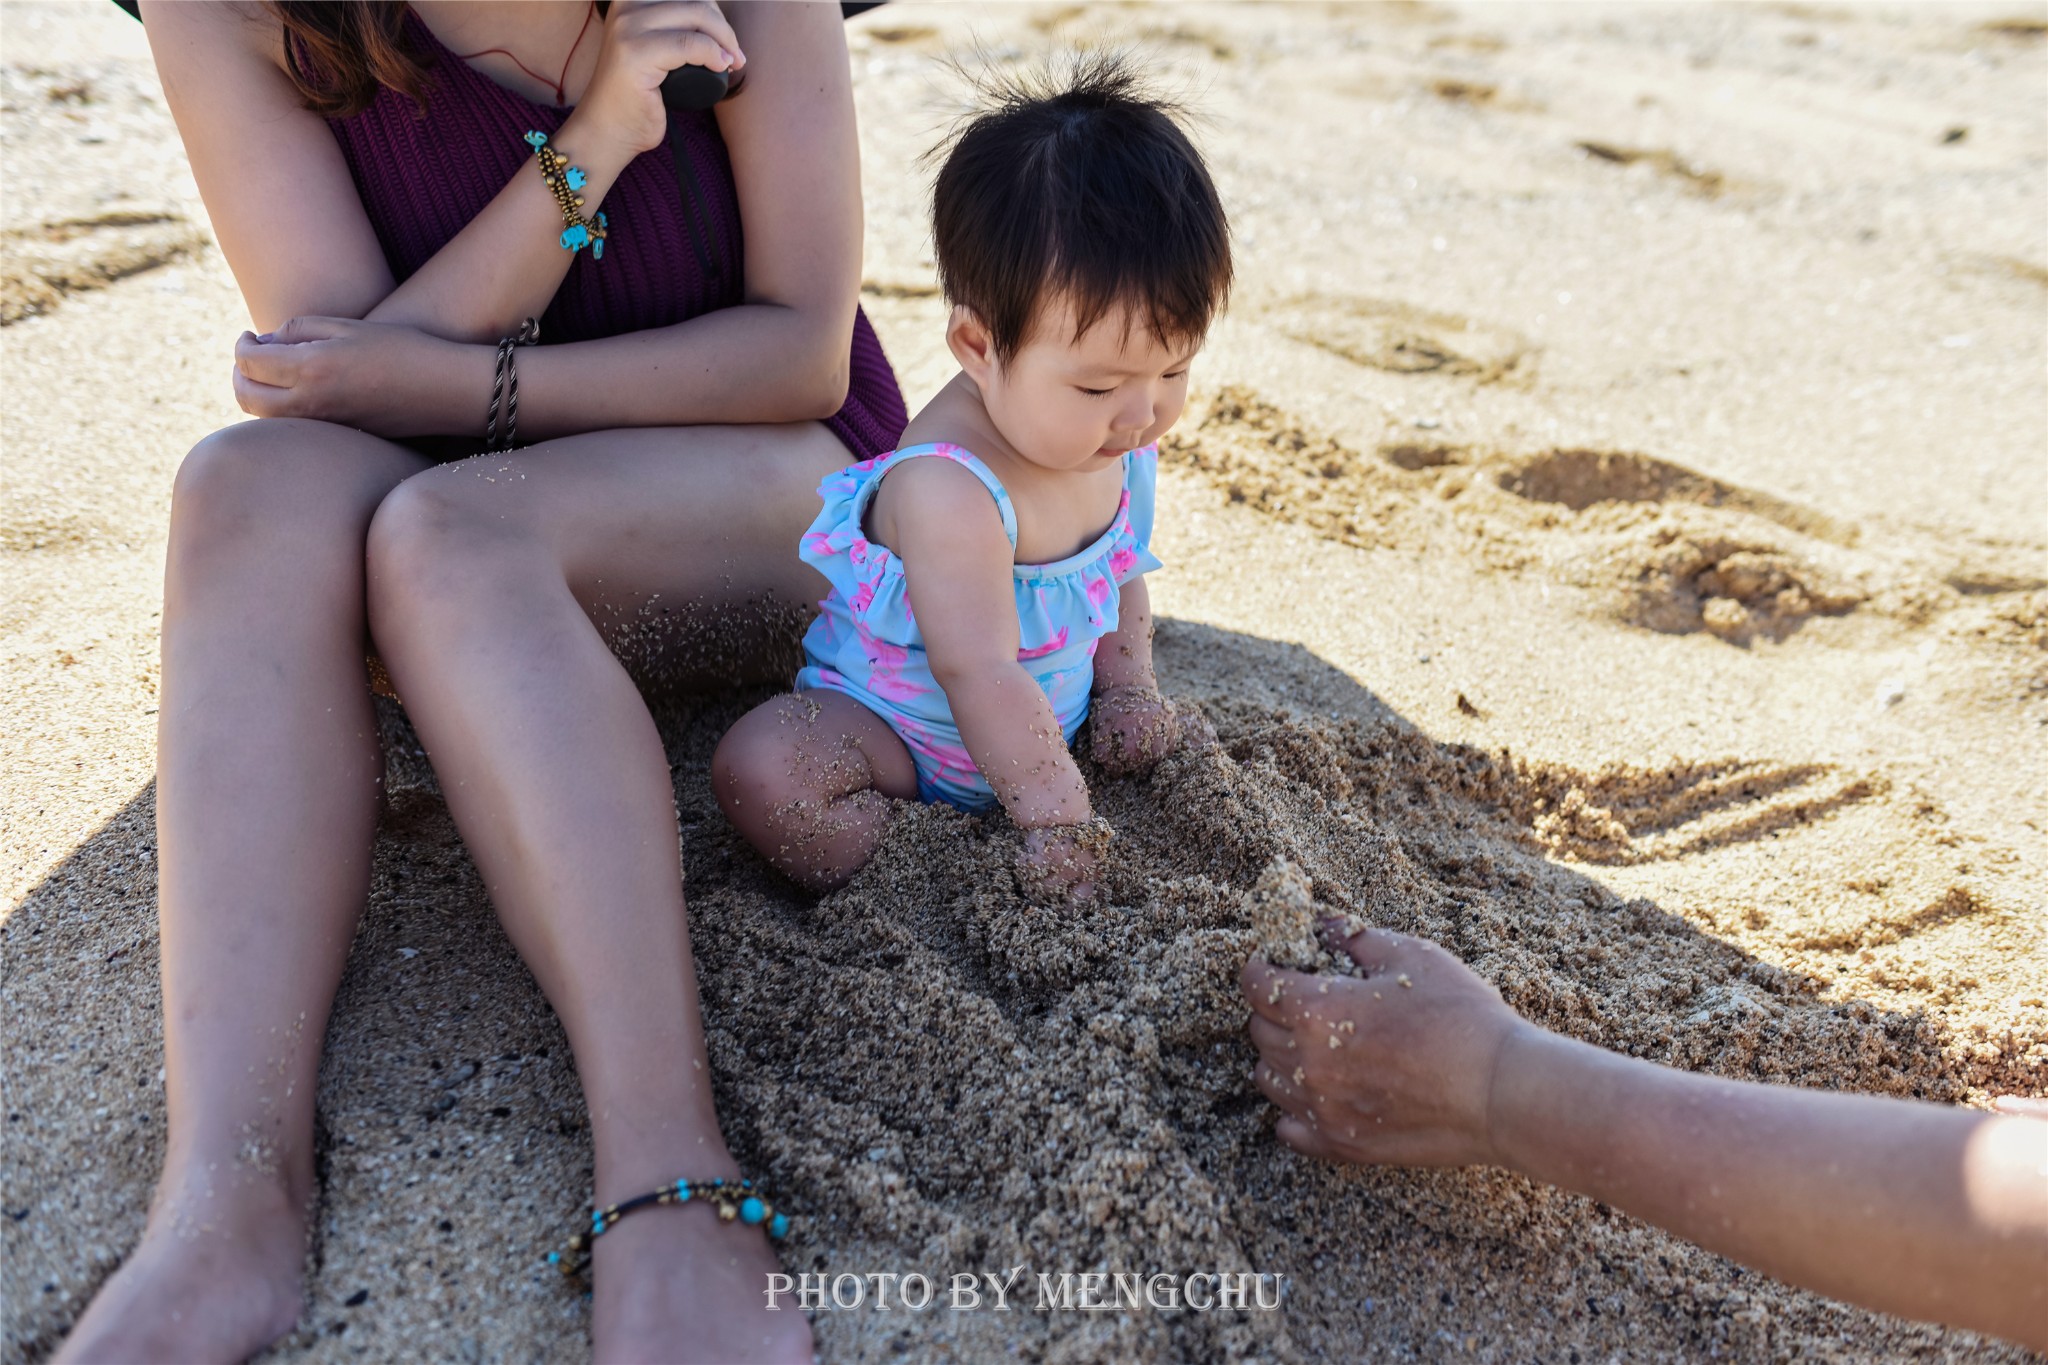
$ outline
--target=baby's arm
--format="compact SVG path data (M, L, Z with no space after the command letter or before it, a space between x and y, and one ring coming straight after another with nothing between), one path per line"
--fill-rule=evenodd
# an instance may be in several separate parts
M1027 832L1026 875L1039 886L1081 897L1092 894L1096 839L1086 837L1093 818L1086 786L1066 745L1059 722L1044 691L1017 659L1020 641L1013 585L1013 553L994 502L974 475L947 460L920 458L892 473L884 490L891 493L888 522L932 673L945 693L967 750L1017 826Z
M1090 749L1097 763L1109 774L1122 776L1143 771L1178 746L1183 725L1174 708L1160 695L1152 663L1153 620L1143 575L1128 580L1120 589L1118 629L1102 639L1096 653L1090 726Z

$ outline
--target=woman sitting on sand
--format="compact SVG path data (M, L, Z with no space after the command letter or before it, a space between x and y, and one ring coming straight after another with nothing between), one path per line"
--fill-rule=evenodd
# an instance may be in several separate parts
M144 8L150 42L218 238L260 331L237 344L233 381L243 408L259 417L201 441L176 477L166 576L158 782L168 1150L143 1242L85 1313L62 1360L215 1360L246 1356L290 1329L301 1311L320 1041L368 885L383 763L363 664L367 630L411 716L506 928L567 1028L590 1110L598 1202L737 1175L714 1113L684 909L670 771L648 710L607 640L667 626L647 664L673 674L751 654L825 586L792 552L826 472L893 447L905 417L889 365L856 307L862 228L850 73L838 11L830 6L614 2L603 16L589 0L160 4ZM596 1245L593 1333L599 1357L810 1360L803 1315L766 1315L759 1291L776 1258L760 1231L696 1204L626 1220ZM666 71L688 63L745 78L715 113L667 115L657 91ZM517 452L438 465L407 439L485 435L539 442ZM538 315L542 347L501 345Z

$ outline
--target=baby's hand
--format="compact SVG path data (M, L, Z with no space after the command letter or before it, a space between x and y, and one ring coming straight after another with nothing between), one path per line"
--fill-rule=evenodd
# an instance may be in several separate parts
M1189 730L1201 728L1199 714L1194 712L1195 726L1190 726L1182 714L1154 688L1140 684L1127 684L1106 689L1093 697L1090 720L1090 750L1095 761L1108 775L1120 777L1140 774L1178 748Z
M1114 834L1107 822L1098 817L1085 824L1040 827L1027 830L1018 862L1019 878L1029 898L1040 904L1083 903L1094 899L1098 872Z

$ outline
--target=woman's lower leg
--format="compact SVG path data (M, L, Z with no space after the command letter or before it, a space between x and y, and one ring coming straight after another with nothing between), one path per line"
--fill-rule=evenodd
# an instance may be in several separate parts
M602 448L566 462L566 487L552 488L546 462L521 455L521 478L483 485L449 468L383 508L370 538L372 631L506 928L565 1025L590 1109L597 1202L613 1203L682 1177L694 1180L739 1174L718 1127L684 903L673 786L662 742L636 686L605 640L564 564L563 539L543 524L598 484L617 504L593 506L590 523L619 562L582 586L591 598L630 591L637 545L656 566L647 572L667 601L724 608L754 597L733 572L767 549L691 532L690 515L714 519L730 500L705 477L664 517L659 495L666 464L608 471ZM705 1207L655 1209L625 1221L597 1245L594 1332L599 1354L675 1350L708 1358L809 1358L809 1328L800 1315L755 1316L775 1259L759 1229L718 1224ZM790 527L773 526L772 541L792 547L804 521L792 498Z
M60 1359L246 1355L295 1321L312 1167L313 1098L324 1026L367 889L382 767L364 669L362 542L377 501L424 461L373 437L312 423L251 423L220 434L196 450L180 473L166 573L157 799L168 1131L166 1159L142 1245L89 1309Z
M506 929L558 1013L569 1037L590 1112L597 1204L615 1203L680 1178L701 1180L739 1175L718 1128L685 913L672 786L661 740L637 690L559 577L496 560L453 610L378 614L379 643ZM694 1342L669 1341L669 1349L701 1350L712 1360L741 1343L719 1335L744 1328L746 1300L761 1292L774 1262L757 1229L717 1225L707 1208L687 1207L638 1214L602 1238L594 1261L598 1352L633 1354L665 1336L665 1317L692 1293L721 1305Z

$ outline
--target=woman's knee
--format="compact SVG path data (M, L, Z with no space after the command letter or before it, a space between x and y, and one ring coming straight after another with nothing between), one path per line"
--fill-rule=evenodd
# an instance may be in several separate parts
M373 634L379 622L398 627L448 610L465 611L483 594L502 592L531 577L535 569L552 573L552 558L537 531L524 517L488 496L488 485L460 464L432 468L399 484L382 499L370 521L366 542L367 581Z
M324 550L347 557L357 554L376 500L409 471L410 453L362 433L317 422L266 419L241 423L212 433L194 446L179 466L173 485L169 558L173 573L200 556L243 564L249 556L270 553L305 564Z
M279 433L262 422L245 422L214 432L197 443L181 463L175 475L172 497L172 535L175 540L181 530L203 532L210 541L247 526L266 524L286 488L285 467L289 457Z

